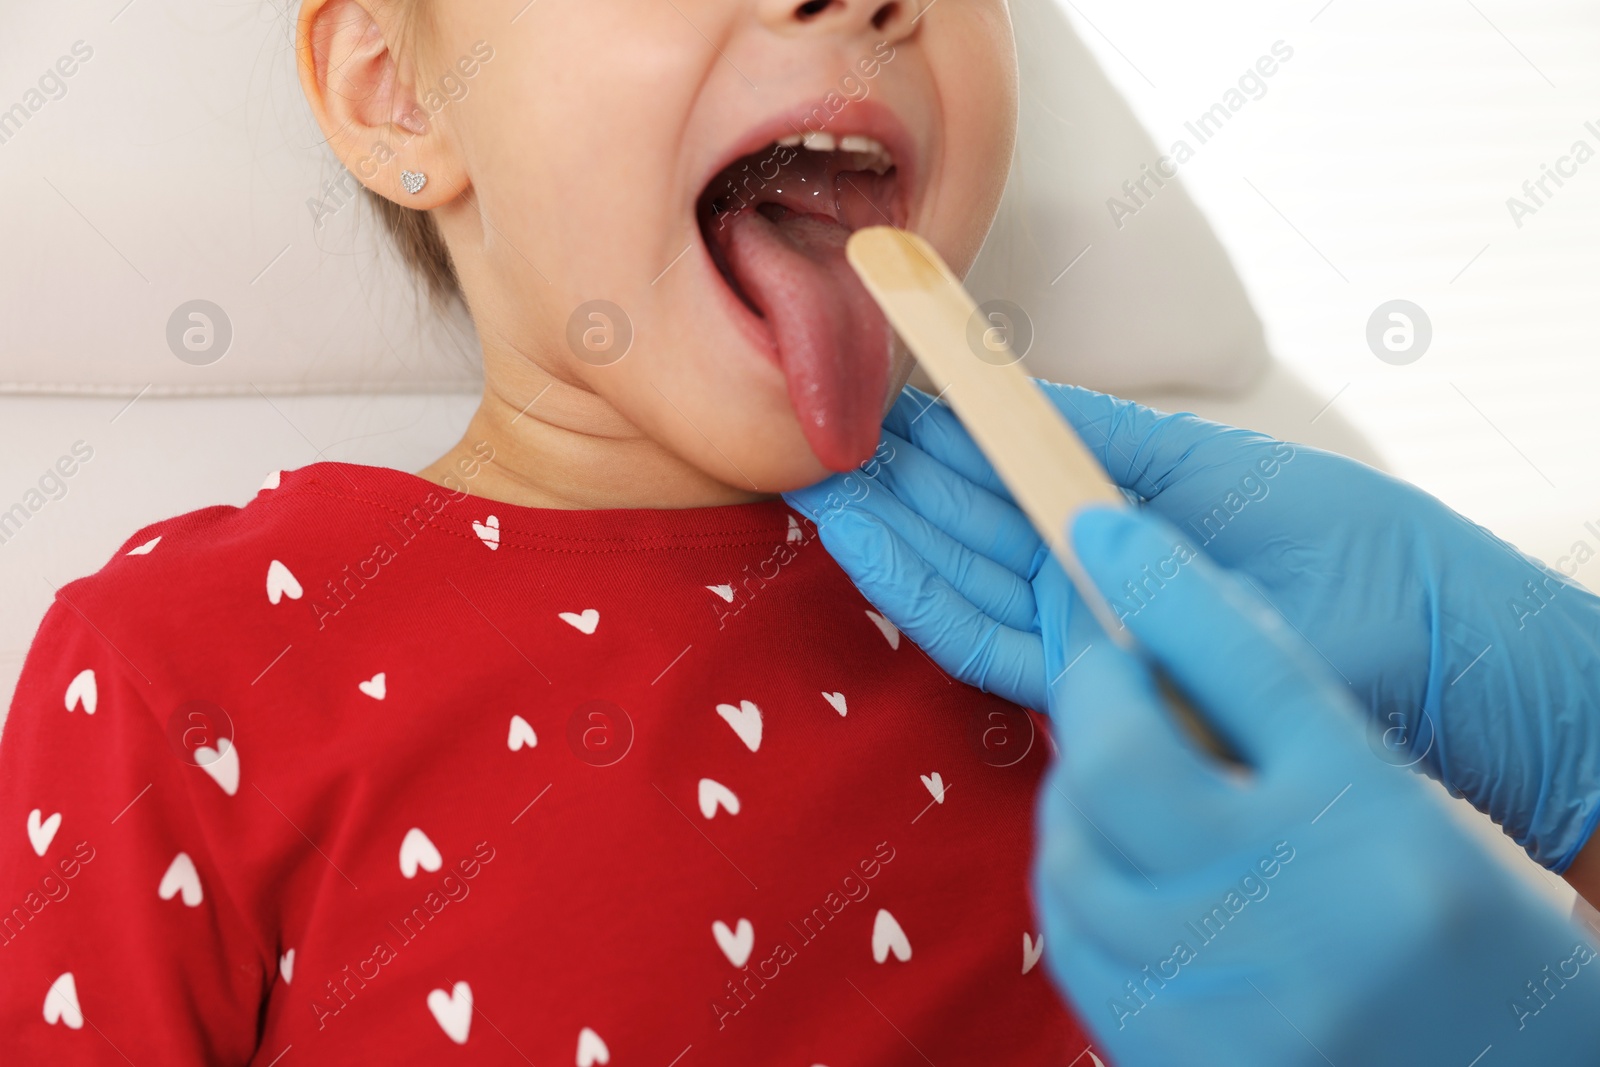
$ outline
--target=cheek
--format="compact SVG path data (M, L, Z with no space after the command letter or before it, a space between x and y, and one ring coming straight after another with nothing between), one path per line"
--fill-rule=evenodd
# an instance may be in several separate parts
M495 55L473 80L468 98L446 110L458 129L475 194L460 205L461 231L485 262L485 283L500 289L512 315L526 315L529 303L542 305L542 326L563 329L568 315L584 301L604 298L643 318L653 293L648 284L682 248L681 233L689 216L674 203L670 219L659 163L678 151L675 119L697 83L685 51L661 46L684 22L669 3L635 11L635 5L614 2L564 5L514 3L513 12L527 8L510 34L500 22L490 31L475 26L454 28L448 47L459 48L471 29L495 45ZM451 5L451 20L488 19L475 5ZM606 41L605 62L575 42Z
M926 33L927 57L943 111L945 156L937 162L938 186L926 207L930 214L928 230L940 232L944 239L938 242L955 272L963 275L976 256L996 212L1009 174L1017 126L1017 71L1010 19L1003 0L987 0L963 5L940 5L946 16Z
M916 367L915 358L897 336L894 341L894 346L887 394L884 403L884 414L886 415Z

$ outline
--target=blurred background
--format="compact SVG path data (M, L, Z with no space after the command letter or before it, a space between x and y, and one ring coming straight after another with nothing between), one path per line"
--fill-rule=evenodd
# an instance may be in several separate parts
M1595 587L1600 576L1600 157L1600 4L1575 0L1215 0L1015 0L1023 108L1011 182L997 224L968 281L979 299L1009 299L1029 319L1031 372L1193 411L1352 454L1412 480L1519 546ZM470 322L427 312L312 124L294 76L291 5L264 0L96 0L7 7L0 55L0 491L0 695L8 699L33 632L59 585L95 570L142 524L207 505L246 503L271 471L328 459L420 469L456 440L476 403L479 381Z
M1575 169L1537 205L1523 190L1582 142L1600 154L1600 5L1576 0L1405 0L1312 0L1306 3L1073 0L1067 15L1159 145L1191 137L1186 129L1277 39L1295 49L1260 100L1252 100L1182 168L1181 179L1223 241L1266 327L1269 347L1376 443L1389 467L1552 565L1579 541L1600 545L1600 156ZM1409 366L1375 360L1364 339L1367 319L1378 306L1397 298L1423 307L1432 323L1432 346ZM1600 560L1581 565L1576 576L1592 588L1600 584ZM1535 209L1515 218L1506 201L1514 196Z

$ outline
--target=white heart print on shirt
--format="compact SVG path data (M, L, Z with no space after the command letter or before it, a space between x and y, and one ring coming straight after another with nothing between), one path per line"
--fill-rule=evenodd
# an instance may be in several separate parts
M748 960L753 949L754 938L753 925L747 918L741 918L737 921L736 929L731 929L721 920L716 920L712 925L713 934L719 948L735 968L742 968Z
M51 844L62 821L61 812L54 813L47 818L42 818L42 809L32 809L27 818L27 831L31 846L39 857L43 857Z
M292 983L293 972L295 959L295 949L291 948L280 956L280 974L286 984Z
M448 993L443 989L436 988L430 991L426 999L427 1005L443 1032L456 1044L465 1044L469 1036L473 1009L473 995L469 984L464 981L457 981Z
M159 535L154 538L128 551L125 555L129 556L148 555L161 541L162 537Z
M738 706L727 704L718 704L716 710L751 752L757 752L762 741L763 727L762 714L758 706L747 700L742 700Z
M871 941L874 960L878 963L884 963L891 950L898 961L904 962L910 959L912 951L909 941L900 924L888 910L880 908L875 917Z
M942 805L945 798L946 787L939 772L935 771L930 775L920 775L921 780L935 802Z
M701 778L698 787L698 803L703 816L708 820L714 817L719 805L727 810L730 815L738 815L740 808L740 802L737 796L726 786L710 778Z
M536 733L530 724L520 715L513 715L510 722L507 743L510 751L515 752L525 747L534 748L537 743Z
M824 692L820 695L836 710L840 717L846 717L848 709L845 695L841 692Z
M375 700L382 701L386 696L386 672L379 671L370 679L358 682L358 688L362 693Z
M482 542L491 550L498 550L500 539L499 519L494 515L490 515L483 523L473 522L474 531Z
M97 706L98 694L95 672L92 668L86 668L78 673L69 684L65 692L65 707L68 712L74 711L76 707L81 706L87 715L94 715Z
M597 609L589 608L580 613L566 612L560 612L559 617L573 627L586 635L592 635L596 630L601 617Z
M610 1058L608 1046L595 1031L588 1027L583 1027L579 1036L575 1061L576 1067L591 1067L608 1064Z
M884 616L873 610L866 610L866 614L883 635L893 650L898 650L901 635L899 629Z
M47 991L43 1006L43 1017L47 1024L54 1025L60 1023L73 1030L81 1029L84 1021L79 1002L73 973L69 971L58 976Z
M186 852L179 852L173 859L159 883L158 894L162 900L170 900L181 894L182 903L191 908L199 906L203 900L203 893L198 873L192 860Z
M228 737L218 738L217 747L201 746L194 751L193 756L196 763L230 796L236 795L240 777L240 764L237 746Z
M1044 937L1042 932L1036 942L1031 939L1029 933L1025 931L1023 935L1023 955L1022 974L1026 975L1031 971L1041 958L1044 945Z
M732 603L734 599L734 590L732 586L728 584L719 584L715 585L708 585L704 587L715 594L726 602Z
M442 865L442 857L434 844L420 828L413 827L405 834L399 853L399 863L401 872L406 879L414 878L419 868L431 873L439 870Z
M285 595L292 600L300 599L303 593L301 585L286 565L274 558L269 565L266 581L266 590L270 604L277 605Z

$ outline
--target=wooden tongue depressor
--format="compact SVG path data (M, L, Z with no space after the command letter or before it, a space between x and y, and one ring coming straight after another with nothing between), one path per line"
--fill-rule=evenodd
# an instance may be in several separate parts
M1071 517L1088 505L1126 506L1126 500L1075 432L1019 367L1001 338L985 335L986 353L982 357L968 340L974 329L987 330L974 301L931 245L915 234L885 225L856 230L847 241L846 258L878 305L977 442L1043 540L1049 546L1108 637L1119 646L1137 652L1131 633L1123 626L1078 561L1067 537ZM1153 663L1149 664L1176 717L1209 752L1232 762L1239 761Z

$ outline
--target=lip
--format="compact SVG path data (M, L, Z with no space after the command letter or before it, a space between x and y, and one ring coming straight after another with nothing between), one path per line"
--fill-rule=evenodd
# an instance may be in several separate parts
M849 104L816 132L826 132L838 137L853 134L865 135L882 143L894 159L904 203L909 207L917 202L921 167L917 142L904 123L892 109L871 97ZM784 137L814 131L804 123L818 111L827 112L826 105L819 101L809 104L800 104L757 125L731 146L723 156L706 169L693 193L691 208L714 177L734 162Z
M826 123L814 128L805 123L818 112L829 113L822 101L799 104L752 127L703 173L688 208L692 219L701 194L714 178L736 160L756 152L783 137L810 132L826 132L838 137L853 134L868 136L882 144L893 157L899 188L899 196L907 217L900 224L910 226L919 201L922 160L918 153L920 145L901 118L889 107L872 98L851 102ZM741 301L724 281L698 224L695 228L701 267L720 294L718 299L752 345L767 355L775 367L779 366L776 340L769 325Z

